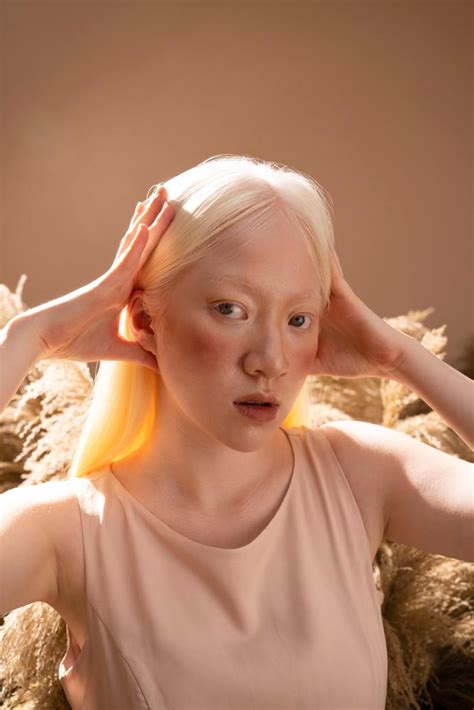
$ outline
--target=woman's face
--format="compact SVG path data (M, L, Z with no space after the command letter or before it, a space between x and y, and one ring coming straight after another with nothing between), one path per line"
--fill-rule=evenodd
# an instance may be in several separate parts
M181 426L195 427L235 449L243 451L253 450L278 428L287 416L312 365L317 351L321 300L314 267L303 245L281 220L275 220L274 224L251 239L236 234L207 257L194 264L175 284L166 301L166 319L163 329L154 324L153 349L160 370L160 427L173 420ZM242 415L234 406L234 401L256 391L274 394L280 402L275 419L264 422L256 421Z

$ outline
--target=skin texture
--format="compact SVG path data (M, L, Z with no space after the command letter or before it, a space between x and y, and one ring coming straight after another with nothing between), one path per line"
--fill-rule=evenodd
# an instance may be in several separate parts
M270 227L251 238L236 233L209 256L195 264L175 283L166 304L166 319L159 322L144 311L142 291L133 291L129 304L133 333L138 343L156 357L160 374L160 414L156 429L148 444L132 457L113 466L114 475L129 472L129 485L148 500L165 500L174 505L205 513L227 513L245 507L283 467L291 474L291 449L280 426L288 414L314 362L318 341L321 299L314 269L302 243L292 233L284 217L278 216ZM232 404L234 400L255 391L272 392L281 402L276 418L269 422L256 422L241 415ZM245 280L261 292L255 293L233 284L211 282L215 277Z

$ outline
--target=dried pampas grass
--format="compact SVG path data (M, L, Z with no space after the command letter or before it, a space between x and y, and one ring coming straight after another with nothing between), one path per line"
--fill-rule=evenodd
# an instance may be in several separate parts
M389 661L386 710L444 708L472 710L474 703L474 565L389 542L383 541L373 562L374 581L384 595L382 611ZM82 363L59 360L39 362L27 376L15 396L0 417L0 491L19 485L29 485L64 477L86 411L92 380L88 367ZM354 419L376 423L396 429L448 453L473 462L474 453L413 391L393 381L370 378L350 380L326 377L313 377L311 381L311 427L317 427L329 421ZM32 710L62 710L69 706L57 677L58 664L66 649L65 623L49 605L36 603L8 613L0 630L0 704L5 708L28 708ZM445 326L433 329L424 326L425 318L435 310L429 308L386 320L394 328L414 337L436 356L443 359L446 345ZM21 296L24 280L23 275L14 294L0 283L0 326L25 309Z

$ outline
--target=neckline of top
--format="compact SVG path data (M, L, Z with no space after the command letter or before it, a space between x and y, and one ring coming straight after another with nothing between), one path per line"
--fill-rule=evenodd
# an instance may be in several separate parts
M295 486L294 482L296 477L297 466L295 446L293 442L297 437L298 430L292 429L286 430L282 427L280 427L285 434L290 446L293 460L291 477L283 498L277 510L270 520L260 533L247 544L235 548L219 547L205 544L191 539L176 530L164 522L143 503L132 495L125 487L115 475L109 464L105 468L108 477L112 479L117 490L130 501L137 508L161 527L168 535L181 540L185 544L198 549L215 552L218 554L236 554L244 552L256 546L262 539L268 535L270 530L282 516L290 498L292 497Z

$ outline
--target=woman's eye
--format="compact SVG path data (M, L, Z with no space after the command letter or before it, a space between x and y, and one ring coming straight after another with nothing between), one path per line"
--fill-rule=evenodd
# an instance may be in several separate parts
M234 303L230 302L223 302L216 305L215 308L221 315L230 316L233 308L237 308L242 310L241 307ZM300 323L296 325L296 328L300 330L305 330L309 328L311 324L312 318L308 316L304 315L297 315L290 320L300 319ZM301 323L301 319L306 319L302 325Z
M308 316L304 315L298 315L293 317L293 319L302 319L306 318L307 319L306 321L307 325L303 326L297 326L296 325L297 329L304 330L309 328L311 324L312 319Z
M229 302L225 302L218 304L214 307L219 310L221 307L225 307L225 309L227 309L235 307L240 308L240 307L233 303ZM222 315L230 315L228 309L226 313L220 310L218 311Z

